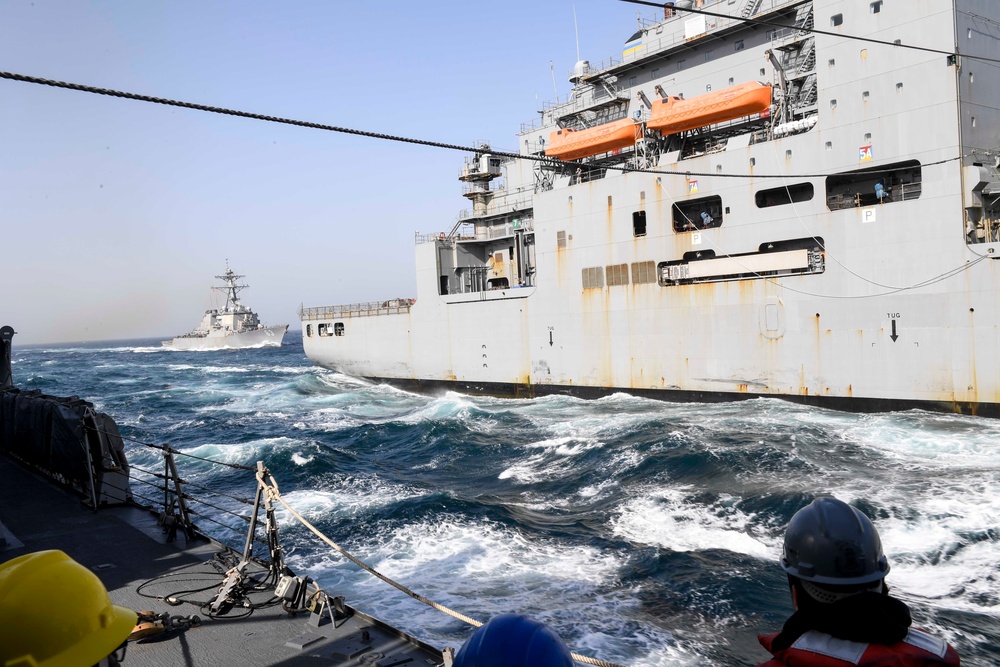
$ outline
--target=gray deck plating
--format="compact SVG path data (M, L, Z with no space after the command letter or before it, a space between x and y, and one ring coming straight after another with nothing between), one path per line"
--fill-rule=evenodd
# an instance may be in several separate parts
M194 605L171 606L163 601L141 596L136 589L145 582L165 576L143 592L163 595L180 589L209 586L213 577L219 577L214 587L198 595L208 601L222 582L221 570L212 561L226 546L205 540L186 541L182 534L171 544L151 513L139 507L109 507L94 513L75 496L55 486L5 456L0 456L0 522L6 529L0 548L0 562L39 550L60 549L96 573L105 584L114 603L133 609L187 616L197 613L203 623L155 641L129 643L124 664L205 666L241 664L277 666L314 665L424 666L442 665L441 652L349 607L350 618L316 627L308 622L309 614L289 615L276 606L257 610L241 618L235 609L231 618L205 618ZM255 594L255 603L272 597L273 590ZM201 575L193 585L182 581Z

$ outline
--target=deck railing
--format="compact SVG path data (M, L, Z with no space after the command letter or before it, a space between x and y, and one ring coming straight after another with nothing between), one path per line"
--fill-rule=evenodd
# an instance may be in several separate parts
M300 306L299 317L301 321L309 321L350 317L387 315L392 314L408 313L416 299L408 298L398 298L385 301L365 302L331 306L305 308Z

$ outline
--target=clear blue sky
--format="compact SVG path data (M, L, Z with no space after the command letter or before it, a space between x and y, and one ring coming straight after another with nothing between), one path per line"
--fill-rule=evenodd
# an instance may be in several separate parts
M212 303L210 287L228 262L251 286L242 296L268 324L289 323L297 329L296 308L415 295L413 232L449 230L459 209L468 207L457 180L462 153L240 119L0 79L0 253L4 281L0 293L0 322L18 330L15 344L173 336L191 330ZM535 119L541 103L554 97L551 61L560 95L568 93L567 74L576 60L575 9L582 57L595 63L616 54L636 28L636 6L612 0L472 2L173 2L0 0L0 70L308 121L467 145L482 141L513 152L520 123Z

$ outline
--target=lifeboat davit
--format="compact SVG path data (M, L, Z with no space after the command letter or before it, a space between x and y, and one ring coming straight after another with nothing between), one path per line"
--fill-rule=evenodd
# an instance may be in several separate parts
M563 160L573 160L635 145L639 126L628 118L621 119L583 130L563 129L551 132L548 145L545 150L545 155Z
M650 119L647 123L648 128L657 130L666 135L697 128L762 112L770 108L772 97L771 86L754 81L730 87L721 91L704 94L691 99L672 97L657 99L653 103Z

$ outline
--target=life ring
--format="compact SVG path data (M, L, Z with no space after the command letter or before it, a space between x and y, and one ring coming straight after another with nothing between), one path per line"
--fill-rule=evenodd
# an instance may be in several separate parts
M439 240L445 240L445 234L444 232L440 232L439 235Z

